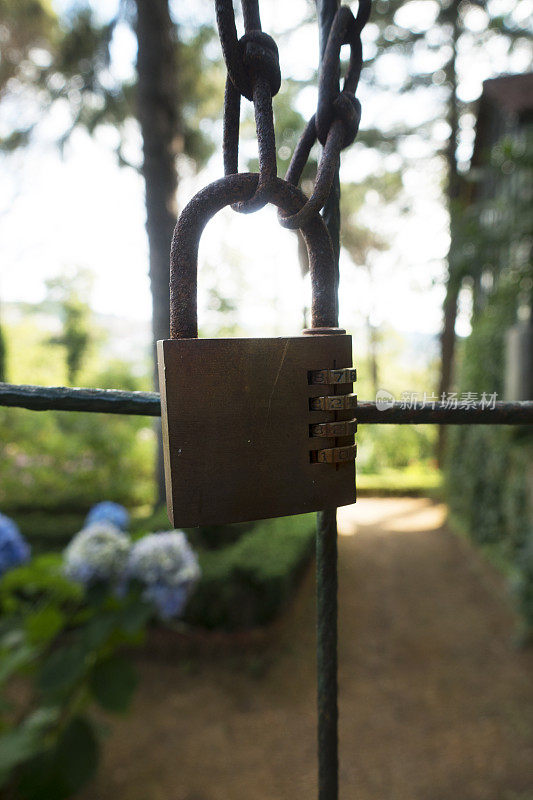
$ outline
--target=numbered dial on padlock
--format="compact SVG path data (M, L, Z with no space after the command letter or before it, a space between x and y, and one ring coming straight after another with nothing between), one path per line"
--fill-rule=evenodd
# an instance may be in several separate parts
M349 504L355 500L355 418L356 398L353 392L352 346L350 335L336 334L264 339L175 339L158 342L158 351L168 509L171 522L176 527L227 523L308 512Z

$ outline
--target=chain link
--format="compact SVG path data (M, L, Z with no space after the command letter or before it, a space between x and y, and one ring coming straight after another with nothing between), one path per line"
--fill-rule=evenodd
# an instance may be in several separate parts
M254 107L259 156L259 180L253 196L232 206L235 210L246 213L258 210L269 202L274 181L277 177L277 165L272 100L279 90L281 83L278 49L272 37L262 31L258 4L257 0L242 0L245 35L238 40L232 0L215 0L217 25L228 72L225 91L224 112L223 151L225 176L238 173L238 157L241 95L252 101Z
M284 228L297 229L324 206L330 192L342 150L354 142L358 131L361 114L361 105L355 96L362 68L361 32L369 18L372 0L359 0L359 8L356 18L348 6L341 6L335 15L328 38L320 70L317 111L307 125L297 145L285 179L298 186L312 148L317 140L324 146L311 196L307 204L295 215L287 217L280 213L277 217ZM350 46L350 59L342 90L339 90L340 58L341 47L346 44Z
M297 213L289 215L280 210L277 217L284 228L297 229L307 226L323 207L330 192L342 150L351 144L357 135L361 114L361 105L355 96L362 67L361 32L370 16L371 0L360 0L356 18L347 6L340 7L335 15L326 46L320 72L317 111L308 123L296 147L285 178L288 183L297 187L313 146L318 141L323 148L311 197ZM278 49L272 37L262 31L258 0L242 0L245 34L238 39L232 0L215 0L216 16L222 50L228 73L226 84L224 106L223 156L225 175L238 174L238 159L241 95L253 102L259 153L259 177L256 189L251 197L232 206L235 210L246 213L260 209L271 200L277 177L277 165L272 100L279 90L281 83ZM350 46L350 58L342 90L339 89L340 53L343 45Z

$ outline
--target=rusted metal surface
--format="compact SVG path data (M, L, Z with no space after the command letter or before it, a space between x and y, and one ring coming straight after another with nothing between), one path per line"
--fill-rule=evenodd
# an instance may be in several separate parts
M355 419L350 419L352 420L328 422L315 424L311 426L311 434L315 437L346 437L354 435L357 431L357 423Z
M357 380L357 374L356 369L352 368L348 369L320 370L310 374L309 381L312 384L335 384L352 383Z
M337 176L340 152L354 141L358 131L362 108L355 96L362 67L361 33L370 15L371 0L360 0L356 18L348 6L342 6L330 17L321 60L317 111L307 125L294 152L286 177L289 183L298 185L312 148L317 140L324 146L312 194L303 207L295 212L279 211L280 224L291 229L304 228L325 205ZM240 96L253 101L259 152L259 180L253 196L234 205L235 210L247 212L257 210L269 202L271 184L276 176L276 149L273 120L272 99L279 90L281 79L277 46L272 38L262 31L258 0L242 0L245 34L238 39L232 0L216 0L215 6L220 40L228 73L225 93L223 146L225 175L236 174L238 170ZM342 45L350 46L350 58L342 90L339 89L340 53Z
M232 0L217 0L215 4L220 39L228 73L225 92L223 142L224 171L226 175L238 173L238 159L240 116L240 95L253 102L259 155L259 179L253 196L233 205L234 210L246 213L258 210L269 202L272 181L277 177L277 165L272 100L279 90L281 83L278 49L272 37L262 31L259 9L257 0L242 0L245 35L238 40Z
M336 177L341 151L354 141L358 131L361 115L361 106L355 95L359 81L363 60L362 55L361 32L369 18L371 6L370 0L360 0L356 18L348 6L340 6L334 16L328 33L320 67L318 104L316 113L308 123L297 145L285 179L297 186L312 149L317 140L324 146L312 194L306 206L294 215L289 216L280 212L278 216L281 224L290 229L300 228L310 217L324 206L329 196ZM342 90L339 90L340 51L343 44L350 45L350 59Z
M349 462L355 460L357 451L357 446L355 444L342 447L330 448L317 451L317 463L325 463L336 464Z
M308 370L334 368L336 363L349 364L351 360L351 337L346 335L252 339L194 339L166 340L158 343L169 518L175 527L220 524L309 512L355 502L354 451L345 449L345 439L335 436L317 439L312 435L311 425L334 420L334 412L309 410L309 398L330 390L331 386L317 386L308 384ZM311 452L326 451L316 464L310 459Z
M252 197L258 184L258 175L254 173L240 173L226 176L202 189L187 205L180 216L174 234L171 251L170 292L171 302L171 338L194 338L198 335L197 316L197 262L200 237L209 219L225 206L244 201ZM320 215L316 214L301 230L308 249L312 290L312 317L317 326L327 326L331 307L337 305L337 280L330 238ZM305 195L297 188L276 177L271 183L268 195L269 202L291 214L306 203Z
M389 408L381 410L372 402L358 402L357 417L359 423L368 424L437 424L460 425L488 425L492 424L505 425L533 425L533 401L521 402L496 402L493 407L480 408L480 406L464 408L449 408L447 403L434 402L434 404L410 408L405 404L396 402Z
M353 409L357 408L357 396L352 394L348 394L344 395L338 395L313 398L310 401L310 408L314 410L335 411L353 410Z
M252 102L253 96L254 80L258 73L265 76L271 85L272 97L279 91L281 80L277 50L274 40L267 34L262 32L258 0L243 0L242 4L245 34L240 40L238 37L232 0L216 0L215 9L219 36L229 78L239 93ZM261 53L262 48L268 53Z
M160 394L152 392L131 392L115 390L63 387L49 387L0 383L0 407L15 407L37 411L56 410L96 413L110 413L128 415L161 416ZM357 408L357 422L363 424L397 424L406 425L429 424L465 425L533 425L533 401L514 402L496 402L493 409L474 408L469 410L448 408L443 403L435 403L435 407L409 409L399 402L386 410L379 410L373 402L359 400Z
M160 393L150 392L136 392L107 389L76 388L68 387L50 387L31 385L19 385L0 383L0 407L15 407L37 411L57 410L149 416L160 417Z

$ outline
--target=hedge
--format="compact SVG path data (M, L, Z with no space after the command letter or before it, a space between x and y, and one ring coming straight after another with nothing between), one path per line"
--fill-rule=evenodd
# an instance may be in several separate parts
M199 558L203 576L187 608L186 621L192 624L210 629L217 628L232 630L264 625L276 617L289 599L305 566L309 561L314 551L314 514L260 521L251 531L244 534L234 543L216 551L199 550Z
M533 631L533 501L531 497L530 474L533 457L533 432L526 427L516 428L479 426L475 427L458 426L448 430L446 492L451 514L451 522L470 536L509 577L527 630ZM472 333L463 346L458 377L458 391L497 393L503 397L504 353L505 331L514 323L518 282L512 275L501 283L484 310L474 322Z

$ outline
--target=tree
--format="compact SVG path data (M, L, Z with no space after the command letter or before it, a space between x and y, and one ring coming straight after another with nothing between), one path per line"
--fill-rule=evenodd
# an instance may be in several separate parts
M457 301L464 274L458 265L455 253L457 225L462 212L461 191L463 178L458 154L463 120L473 105L460 99L460 85L464 75L458 59L459 52L468 49L472 58L481 53L495 37L504 41L510 55L515 47L525 45L530 33L519 21L518 8L522 3L508 3L506 12L491 10L494 4L473 0L441 0L427 5L430 10L427 24L420 21L412 30L407 25L409 7L421 13L420 3L407 3L402 0L376 0L371 21L379 28L374 44L376 52L364 74L372 84L383 87L383 79L379 77L378 63L385 56L392 54L401 55L410 62L405 78L397 90L403 93L426 89L427 100L439 100L436 106L439 119L444 118L448 124L448 135L444 142L433 142L433 153L443 158L445 177L445 196L450 222L450 248L447 261L446 294L443 309L443 322L441 340L441 360L440 393L448 391L451 385L455 344L455 324L457 313ZM433 113L415 132L422 140L431 141L431 127L436 118ZM399 139L411 130L404 128L387 132L385 149L396 147ZM433 69L423 72L415 66L414 58L424 52L431 57ZM367 143L379 146L380 131L374 130L365 134ZM431 21L431 6L435 7L435 18Z
M49 338L49 344L63 346L65 350L68 384L75 385L91 340L90 323L90 308L88 303L84 298L88 297L92 277L85 271L79 270L72 273L65 273L57 278L47 281L48 298L56 307L62 323L62 334Z
M169 336L169 255L172 232L176 219L177 161L184 154L197 168L206 162L213 149L212 140L200 129L199 120L219 113L223 94L223 74L206 52L213 32L203 25L182 38L178 37L179 28L171 19L168 0L136 0L133 4L121 3L119 15L104 24L98 23L90 7L78 7L59 18L52 13L46 0L0 0L9 43L8 55L0 80L0 100L23 94L34 111L21 125L17 124L0 143L5 152L31 143L43 114L59 101L67 101L71 119L57 142L63 148L73 131L80 126L92 134L99 125L113 125L120 135L116 150L120 164L130 166L123 152L128 120L135 118L139 121L143 140L142 172L145 180L153 317L153 342ZM126 22L134 28L138 40L137 81L127 83L109 82L110 48L118 22ZM164 495L161 441L157 461L157 503L162 502Z
M377 147L384 152L401 152L401 141L407 135L419 138L421 147L428 146L432 155L441 159L444 173L443 192L449 219L450 242L446 265L444 302L440 342L441 358L439 396L448 392L452 386L456 336L455 331L459 295L464 279L471 274L473 265L465 263L458 254L459 232L464 210L463 179L464 166L458 156L468 114L472 113L473 103L461 100L461 83L465 75L465 51L469 52L470 61L479 56L497 39L504 43L509 57L516 47L529 47L530 32L520 21L521 2L508 2L502 11L502 4L486 3L479 0L444 0L425 4L400 0L378 0L374 3L371 21L377 29L373 44L375 53L365 66L362 78L374 86L387 90L386 80L390 80L400 94L419 92L425 99L425 107L434 109L423 123L411 128L405 124L393 126L385 132L378 128L366 131L359 138L371 147ZM391 55L400 56L407 65L403 79L382 68L384 58ZM448 132L444 141L435 140L431 130L438 119L447 121ZM445 427L440 427L437 453L441 461L444 447ZM424 71L418 66L428 59L432 68ZM404 159L406 169L410 159Z
M2 20L2 55L0 61L0 103L7 93L10 82L16 80L21 70L21 64L28 60L31 51L45 42L51 42L55 34L57 19L48 6L35 0L21 0L15 3L9 0L0 0L0 20ZM4 333L0 322L0 382L6 381L6 342ZM24 141L24 134L17 130L0 142L5 149L12 149Z
M170 328L169 257L172 235L177 216L176 194L178 181L176 166L180 128L175 35L169 12L168 0L135 0L137 12L135 27L138 42L137 71L138 77L137 106L143 141L143 175L145 183L152 301L152 327L153 343L168 337ZM157 423L158 447L156 472L157 504L164 502L163 453L160 423ZM153 382L158 385L157 366Z
M353 264L360 269L365 269L372 285L373 265L375 254L388 250L389 242L377 226L373 226L368 219L363 218L364 209L368 201L368 194L372 192L379 206L383 207L399 199L403 186L401 172L384 172L371 176L361 183L341 184L341 246L348 253ZM374 397L379 389L379 369L378 356L380 340L379 329L372 319L371 309L367 309L366 323L368 346L368 361ZM374 206L374 220L381 217Z

